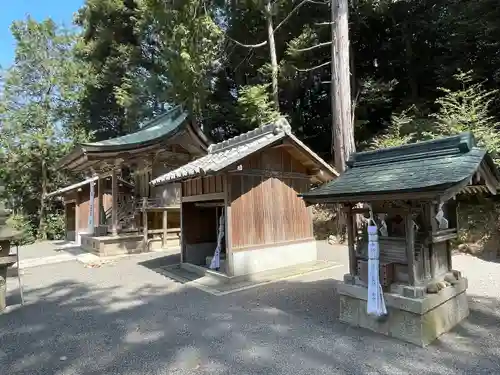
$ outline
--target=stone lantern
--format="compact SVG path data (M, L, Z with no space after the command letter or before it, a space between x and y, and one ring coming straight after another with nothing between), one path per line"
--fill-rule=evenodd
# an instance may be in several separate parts
M20 232L9 227L6 222L9 215L9 213L5 208L4 203L0 201L0 312L6 309L6 287L7 269L17 261L17 255L9 255L12 241L20 237Z

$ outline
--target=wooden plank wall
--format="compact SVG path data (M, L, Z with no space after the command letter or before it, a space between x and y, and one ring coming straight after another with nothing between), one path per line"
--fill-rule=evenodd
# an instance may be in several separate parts
M311 211L297 194L309 190L310 183L305 174L305 168L282 149L269 149L245 161L241 174L231 175L230 186L232 237L232 251L247 247L289 242L313 238ZM245 175L244 171L248 168L254 172L260 169L269 171L299 173L305 176L288 178L281 176L266 176L264 171L262 175Z
M183 190L182 195L183 197L190 196L201 195L206 194L219 193L224 191L223 180L222 175L217 175L215 176L211 176L194 178L183 182L182 187Z

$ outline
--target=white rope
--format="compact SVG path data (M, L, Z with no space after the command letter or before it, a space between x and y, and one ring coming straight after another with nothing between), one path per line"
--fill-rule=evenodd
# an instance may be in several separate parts
M219 220L219 224L217 242L217 246L209 267L211 269L216 269L220 268L220 256L222 244L222 240L224 237L224 213L222 213Z
M367 313L371 315L380 316L386 315L387 311L383 295L382 287L380 283L379 274L379 255L378 228L373 218L373 214L371 206L369 206L370 210L370 217L367 229L368 231L368 290L367 309Z
M444 216L443 207L443 203L440 203L439 206L438 211L435 217L435 218L439 224L439 229L448 229L449 222L448 221Z

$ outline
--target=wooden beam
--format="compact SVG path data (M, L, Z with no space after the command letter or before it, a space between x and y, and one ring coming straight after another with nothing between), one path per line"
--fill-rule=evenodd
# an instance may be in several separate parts
M165 210L163 212L163 220L162 224L163 228L162 244L162 248L166 248L167 247L167 243L168 225L168 212L169 211Z
M351 276L356 276L357 272L357 260L355 246L355 217L352 211L352 206L348 206L347 217L347 231L348 239L349 261L349 271Z
M112 177L112 216L112 235L117 237L118 233L118 191L117 174L116 169L113 169L111 177Z
M75 206L75 241L79 244L80 244L79 241L80 221L80 196L78 192L76 193Z
M147 206L147 197L143 197L142 200L142 207L143 227L143 249L145 252L149 251L148 246L148 216L146 208Z
M378 202L382 201L405 200L413 199L414 200L419 200L423 199L428 200L437 199L443 191L430 191L428 192L416 192L400 193L396 192L392 193L374 194L358 195L334 197L329 197L326 195L323 197L319 196L307 197L302 198L313 204L343 203L356 204L362 202Z
M436 233L439 230L437 222L435 218L436 214L436 204L431 202L428 206L430 223L431 229L431 240L432 238L432 233ZM430 258L430 268L431 278L433 279L435 278L435 274L436 256L433 246L432 242L429 246Z
M102 179L99 175L99 177L97 181L98 207L97 222L97 226L99 226L105 222L105 217L101 217L101 213L104 213L103 204L103 192Z
M405 226L406 232L406 252L408 264L408 280L410 286L414 286L418 284L418 280L416 278L415 250L415 234L413 220L413 215L410 213L408 213L405 218L406 218Z
M220 193L204 194L200 195L196 195L184 197L181 198L181 202L185 203L186 202L197 202L215 200L224 200L225 198L225 194L226 193L222 192Z
M285 172L272 170L256 169L244 169L240 170L232 170L227 172L232 175L255 176L273 177L282 178L301 179L310 180L312 177L312 175L302 173L290 172Z
M227 174L225 174L223 184L224 182L224 194L225 216L225 235L226 255L226 259L228 263L226 269L228 276L232 276L234 273L234 265L232 245L232 228L231 195L231 187L230 176Z

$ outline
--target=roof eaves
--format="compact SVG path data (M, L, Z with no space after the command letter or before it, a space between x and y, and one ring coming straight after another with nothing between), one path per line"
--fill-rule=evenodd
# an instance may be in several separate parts
M314 152L294 135L291 132L287 132L287 136L296 144L306 152L316 163L320 165L333 175L338 177L340 175L336 170L336 169L327 163Z
M423 189L421 188L416 188L386 191L373 191L355 192L347 194L328 194L327 192L318 194L314 192L322 188L319 188L297 195L307 201L320 201L349 202L355 199L360 199L370 197L379 196L385 199L389 197L403 194L422 193L428 193L437 196L444 193L451 187L461 182L449 183L431 186Z

